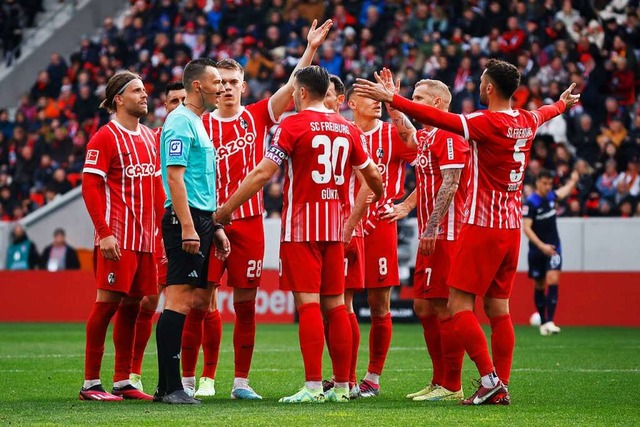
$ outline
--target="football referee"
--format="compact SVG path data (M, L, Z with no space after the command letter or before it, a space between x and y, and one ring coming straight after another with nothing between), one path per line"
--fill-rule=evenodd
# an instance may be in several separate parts
M159 383L153 401L175 404L196 404L201 402L187 394L183 389L180 372L181 337L186 316L191 308L192 293L195 287L207 287L208 256L212 242L216 245L218 257L225 258L231 250L222 226L215 224L212 215L216 208L215 171L215 153L213 145L203 125L201 116L205 111L213 109L224 88L215 61L208 58L200 58L187 63L183 73L183 81L186 92L184 104L179 106L167 117L160 138L160 148L163 183L167 197L162 225L164 243L168 260L165 308L159 319L156 331L159 373Z

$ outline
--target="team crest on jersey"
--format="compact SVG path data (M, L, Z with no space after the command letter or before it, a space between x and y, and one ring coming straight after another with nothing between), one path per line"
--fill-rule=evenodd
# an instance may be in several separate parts
M376 152L378 159L382 159L384 155L384 149L382 148L378 148Z
M116 279L115 274L114 272L110 272L108 275L107 280L110 285L116 284L115 283Z
M555 204L555 203L554 201L550 201L549 204L550 207L553 208Z
M239 121L241 128L245 130L248 128L248 123L242 118L240 118Z
M175 156L173 157L181 156L183 151L183 143L182 141L178 139L174 139L174 140L169 141L169 156Z

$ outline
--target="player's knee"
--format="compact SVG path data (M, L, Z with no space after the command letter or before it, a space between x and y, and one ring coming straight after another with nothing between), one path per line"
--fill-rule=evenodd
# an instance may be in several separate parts
M374 317L380 317L385 315L390 312L390 302L388 298L385 298L383 294L377 293L371 293L368 298L368 303L370 308L371 316Z
M154 311L157 309L158 301L158 296L147 296L142 299L141 304L141 309L148 311Z
M431 306L427 300L421 299L415 299L414 301L413 308L416 315L416 316L421 317L429 316L434 314L432 309Z
M509 313L508 300L504 299L490 298L484 298L483 305L485 313L489 318L495 317L507 314Z

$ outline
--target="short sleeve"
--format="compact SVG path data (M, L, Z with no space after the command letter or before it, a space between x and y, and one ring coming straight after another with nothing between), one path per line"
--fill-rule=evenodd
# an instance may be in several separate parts
M275 124L279 123L280 117L275 117L272 107L271 97L267 99L261 100L246 107L247 110L255 117L261 120L262 124L269 128Z
M466 115L460 114L462 122L464 134L464 139L468 141L470 140L479 141L483 140L490 132L491 128L491 124L488 116L481 111L477 111Z
M525 202L522 207L522 213L524 218L528 218L534 220L535 220L536 212L536 207L530 198L527 198Z
M360 130L353 126L351 134L352 138L352 149L350 155L350 163L353 168L358 170L363 169L367 166L370 160L368 152L367 143L366 139Z
M105 125L100 131L93 136L87 145L87 150L83 169L83 173L91 173L96 174L104 178L107 176L112 160L113 146L112 135Z
M277 128L271 144L265 155L265 157L280 166L292 153L295 140L288 130L288 125L292 122L288 121L283 121L283 123Z
M161 147L165 149L162 152L163 160L167 166L187 166L191 147L195 139L190 121L186 117L181 114L173 114L168 116L167 120L163 127L161 135Z
M459 169L464 167L469 149L468 145L464 139L460 136L449 132L439 131L440 135L436 138L435 143L431 146L434 152L441 170L444 169Z

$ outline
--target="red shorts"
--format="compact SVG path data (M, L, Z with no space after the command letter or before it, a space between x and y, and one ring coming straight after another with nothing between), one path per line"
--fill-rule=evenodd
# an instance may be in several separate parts
M225 270L227 271L227 285L231 287L244 288L255 288L260 285L265 247L263 216L255 216L234 221L224 228L231 245L231 251L226 261L221 261L215 257L215 246L212 244L209 263L208 278L209 283L219 286Z
M496 229L464 224L459 236L457 253L453 262L448 282L449 286L475 295L506 299L510 297L518 263L521 235L520 229Z
M344 261L345 285L345 289L362 290L364 289L364 237L353 237L345 253Z
M417 253L415 270L414 275L414 298L419 299L448 299L449 293L448 280L457 245L457 241L450 241L439 238L436 242L435 251L432 255L427 256Z
M344 293L345 284L344 271L342 267L344 263L344 244L340 242L282 242L280 246L280 289L284 291L311 293L318 293L322 295L339 295Z
M163 286L166 285L167 273L167 269L168 263L166 259L166 258L155 259L157 274L157 282L159 286Z
M364 238L365 248L365 288L379 288L399 285L399 279L397 227L397 222L390 223L382 220L377 223L377 227L368 235Z
M131 297L141 297L158 294L156 271L155 258L153 253L140 252L128 250L121 250L122 255L119 261L108 260L103 257L100 251L99 247L94 247L94 272L96 279L97 288L126 294Z

